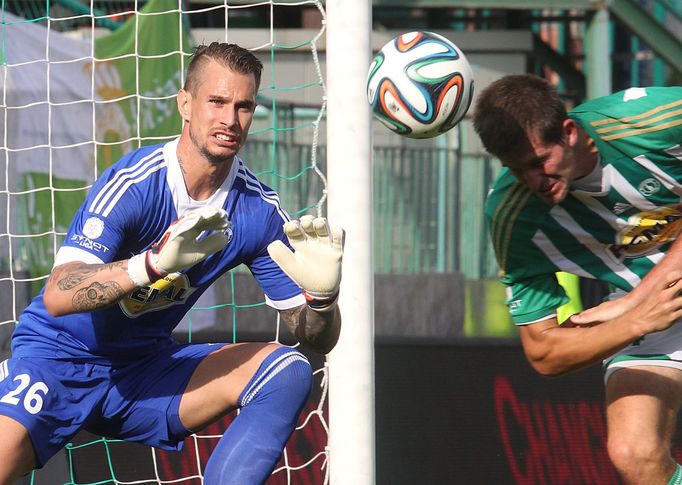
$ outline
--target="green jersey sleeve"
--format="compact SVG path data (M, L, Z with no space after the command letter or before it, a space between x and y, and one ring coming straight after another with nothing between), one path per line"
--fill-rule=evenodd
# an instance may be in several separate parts
M568 301L565 292L557 280L555 274L559 269L534 241L539 235L537 221L547 220L549 207L534 195L505 169L495 183L486 203L486 212L493 246L502 275L501 281L507 288L506 303L515 324L524 324L555 315L557 308Z
M552 273L508 284L506 303L509 309L513 322L518 325L530 323L555 316L557 308L569 301L565 291L557 281L556 274Z

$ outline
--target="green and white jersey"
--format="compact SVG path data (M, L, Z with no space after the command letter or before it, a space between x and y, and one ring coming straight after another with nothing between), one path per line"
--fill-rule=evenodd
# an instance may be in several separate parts
M656 88L634 88L582 104L569 114L594 140L602 158L592 174L574 182L566 199L556 206L549 206L531 192L505 168L494 184L486 204L486 213L498 262L503 273L502 281L507 287L507 303L515 324L529 323L551 316L568 300L554 273L563 271L586 277L603 280L627 291L636 286L650 269L663 258L665 251L682 227L682 210L679 206L682 194L682 87Z

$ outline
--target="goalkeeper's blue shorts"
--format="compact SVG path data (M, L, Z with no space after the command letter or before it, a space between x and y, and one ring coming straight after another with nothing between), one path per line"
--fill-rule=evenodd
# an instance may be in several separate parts
M29 432L40 468L81 429L106 437L138 442L167 450L182 449L183 439L192 433L182 425L178 416L180 399L196 367L209 354L225 345L195 344L180 344L167 347L136 362L115 366L39 358L12 358L0 363L0 413L21 423Z

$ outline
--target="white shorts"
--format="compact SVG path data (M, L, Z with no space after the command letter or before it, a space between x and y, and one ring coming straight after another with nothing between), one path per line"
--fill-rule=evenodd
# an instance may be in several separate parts
M604 381L605 385L612 373L619 369L640 366L658 366L676 368L682 370L682 319L666 330L649 334L639 339L602 362L605 370ZM623 293L616 292L613 296L622 296Z

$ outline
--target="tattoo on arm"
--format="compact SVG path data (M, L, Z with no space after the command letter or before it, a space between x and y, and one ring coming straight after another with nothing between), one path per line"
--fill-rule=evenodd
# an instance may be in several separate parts
M72 300L73 306L76 311L82 312L100 309L110 305L118 301L125 293L121 286L113 281L103 283L95 282L88 286L77 291Z
M297 307L289 309L284 310L280 310L280 314L281 318L287 326L293 335L299 338L298 332L298 328L300 325L300 316L302 312L306 305L302 305Z
M292 309L279 311L282 318L301 345L318 353L325 354L329 352L335 346L339 336L340 326L340 318L337 308L329 312L319 313L304 305Z
M94 265L82 263L66 268L57 268L51 278L55 278L58 288L63 291L68 291L76 287L82 283L87 279L100 272L113 269L117 267L127 270L127 261L116 261L116 262L100 265Z

